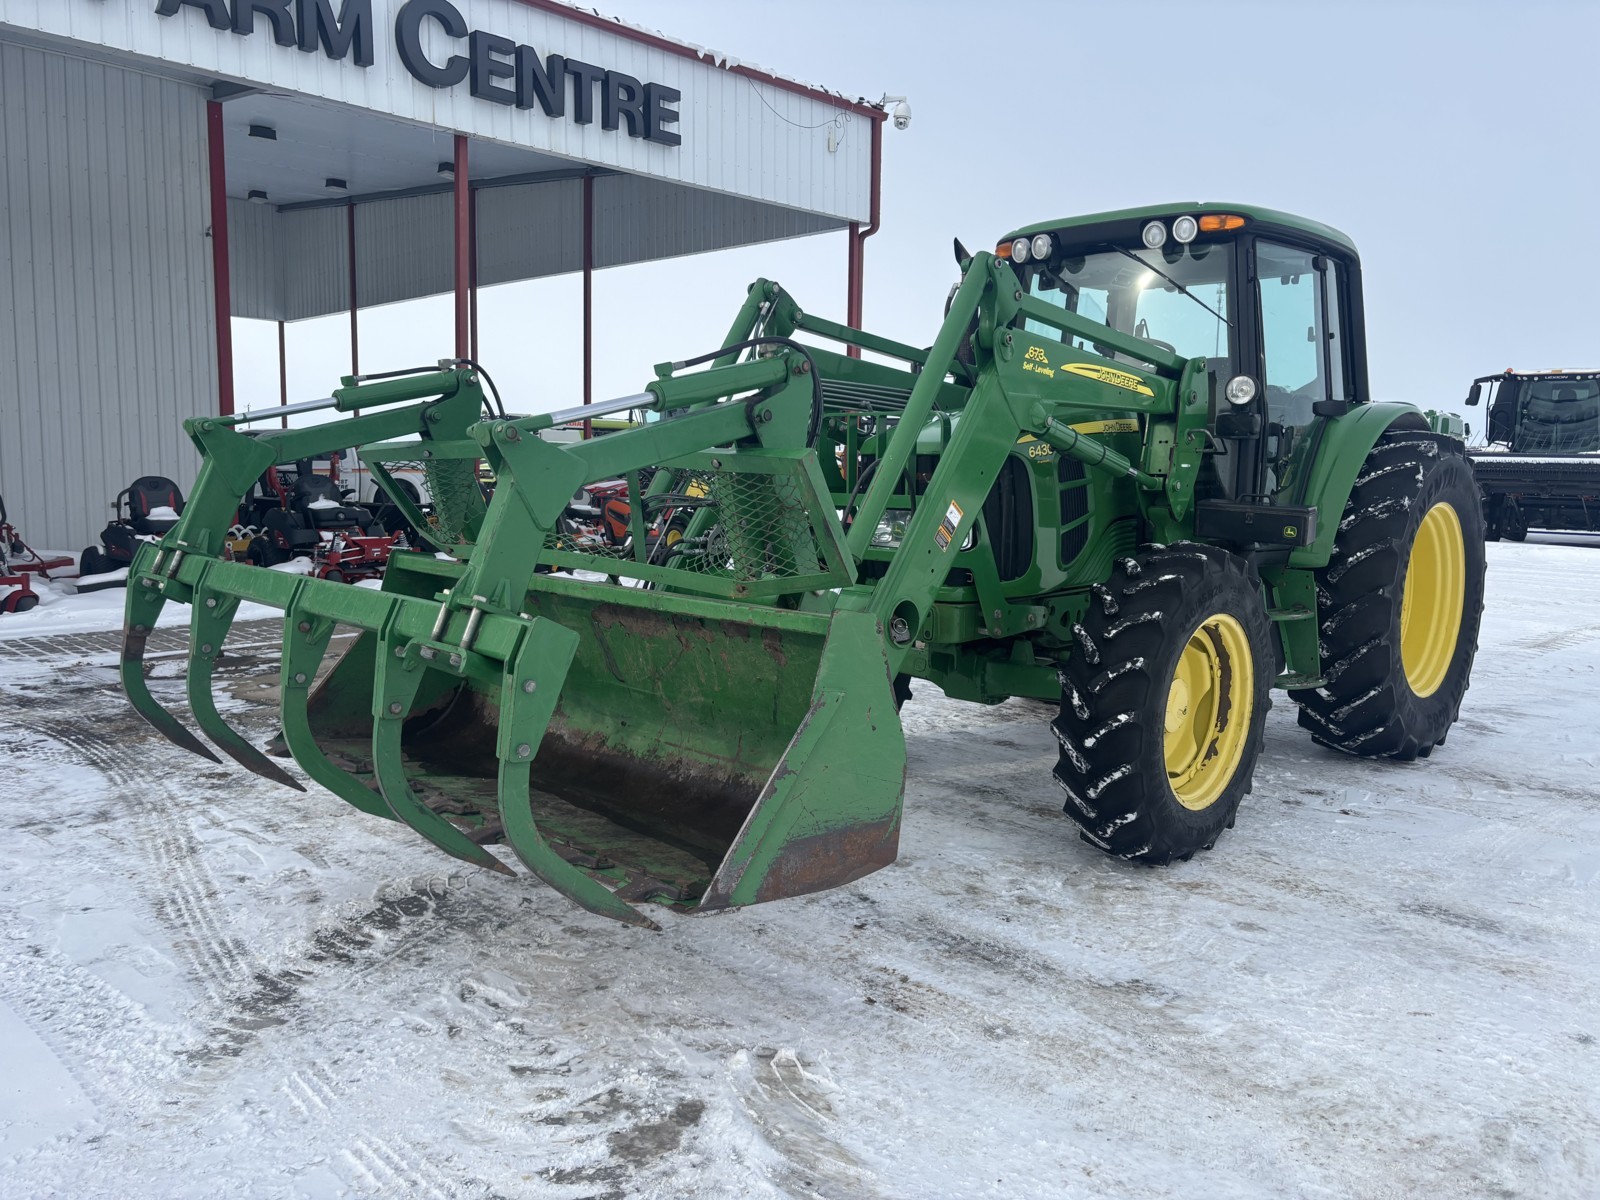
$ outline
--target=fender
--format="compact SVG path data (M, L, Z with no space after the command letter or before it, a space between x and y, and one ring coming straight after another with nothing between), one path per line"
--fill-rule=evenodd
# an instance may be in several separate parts
M1367 457L1380 438L1390 429L1429 431L1430 425L1423 413L1413 405L1397 402L1369 402L1325 423L1310 472L1304 502L1318 508L1318 536L1311 545L1294 550L1289 559L1290 568L1320 568L1329 562L1342 513Z

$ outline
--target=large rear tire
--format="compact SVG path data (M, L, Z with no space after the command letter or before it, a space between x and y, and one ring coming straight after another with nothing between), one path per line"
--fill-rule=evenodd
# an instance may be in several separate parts
M1455 440L1419 432L1397 431L1387 434L1370 453L1345 508L1329 565L1317 572L1323 687L1290 692L1300 707L1299 721L1320 744L1361 756L1416 759L1445 741L1469 682L1483 604L1485 559L1483 510L1470 465Z
M1075 630L1078 646L1060 673L1064 699L1052 727L1062 750L1053 775L1068 797L1064 811L1079 825L1083 840L1128 859L1158 866L1208 848L1234 820L1237 807L1252 785L1274 675L1272 637L1258 578L1243 560L1215 546L1180 543L1119 560Z

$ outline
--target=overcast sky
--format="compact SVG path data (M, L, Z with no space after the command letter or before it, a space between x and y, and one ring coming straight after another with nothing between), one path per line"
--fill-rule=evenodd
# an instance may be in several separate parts
M866 327L920 345L932 341L953 276L951 237L980 249L1017 224L1148 203L1238 200L1302 213L1350 233L1363 255L1374 395L1458 408L1472 377L1505 368L1600 365L1600 2L1389 3L972 3L811 0L788 5L732 0L600 0L602 12L849 95L908 94L914 115L909 131L884 130L883 231L867 243ZM844 319L845 235L834 234L596 273L596 399L637 391L655 362L702 352L718 344L752 277L782 281L807 310ZM579 286L575 276L480 291L480 355L516 411L538 411L581 401ZM409 366L450 352L450 299L441 296L362 312L362 369ZM348 320L340 315L289 326L290 399L324 395L348 367ZM276 327L265 322L235 322L240 405L277 403Z

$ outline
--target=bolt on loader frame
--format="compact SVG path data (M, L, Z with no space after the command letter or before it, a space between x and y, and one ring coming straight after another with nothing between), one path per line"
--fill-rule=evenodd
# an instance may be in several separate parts
M1374 446L1392 429L1427 430L1412 407L1365 402L1365 377L1321 411L1288 501L1241 477L1219 492L1204 467L1220 449L1249 458L1263 434L1220 396L1229 371L1031 294L1016 260L957 249L961 275L934 343L922 349L812 316L774 282L756 281L718 351L661 367L641 394L540 416L484 419L479 372L461 364L341 387L328 401L185 423L204 463L181 522L131 568L121 678L132 704L171 741L211 759L214 753L151 695L142 663L145 641L169 600L191 605L190 709L210 743L252 771L297 789L302 784L221 720L210 680L238 604L245 599L284 610L280 745L311 779L366 814L403 821L451 856L509 875L488 846L505 843L527 869L589 911L651 927L638 902L707 911L819 891L863 876L896 858L907 760L898 709L907 677L932 679L951 696L991 704L1016 695L1060 701L1064 664L1087 648L1083 622L1116 570L1149 544L1208 543L1248 566L1260 622L1277 630L1260 678L1304 690L1324 683L1317 573L1330 562L1340 515ZM402 507L387 471L424 469L436 513L405 513L433 546L393 556L380 590L362 589L226 562L222 547L237 500L266 467L352 446ZM558 533L563 508L585 483L626 480L633 534L623 546L573 545ZM1168 207L1049 225L1057 244L1082 234L1137 246L1140 221L1191 210ZM638 428L561 446L538 436L555 424L635 410L648 416ZM1236 209L1252 222L1355 258L1330 230L1263 210ZM245 436L249 422L318 407L359 414L338 422ZM319 680L331 637L341 628L358 636ZM670 511L680 522L676 540L647 535ZM481 459L498 482L487 502L475 484Z

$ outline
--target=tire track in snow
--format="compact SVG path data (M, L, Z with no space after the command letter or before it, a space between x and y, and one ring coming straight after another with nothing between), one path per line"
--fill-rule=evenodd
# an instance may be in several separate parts
M458 1193L454 1183L435 1169L424 1158L407 1156L376 1135L356 1137L341 1154L362 1181L371 1181L371 1189L381 1194L427 1197L431 1200L449 1200Z
M257 988L233 998L234 1011L219 1023L216 1034L225 1039L221 1053L210 1055L202 1069L218 1089L225 1089L242 1070L280 1065L281 1049L262 1035L280 1024L294 1031L295 1063L275 1089L285 1102L261 1112L267 1139L284 1145L305 1141L308 1126L321 1133L333 1132L330 1167L360 1193L432 1197L445 1200L464 1194L469 1185L422 1153L356 1130L369 1114L362 1103L372 1098L373 1079L345 1080L327 1064L343 1047L336 1041L323 1045L325 1024L315 1011L360 987L360 979L456 932L438 913L457 877L432 875L379 886L377 902L360 913L315 929L304 947L270 972L257 973Z
M171 1075L173 1059L167 1038L159 1033L152 1040L128 1036L129 1031L147 1029L150 1020L142 1008L104 980L55 951L41 950L20 961L8 955L0 972L0 1000L30 1029L94 1105L102 1118L118 1113L134 1116L149 1109L154 1093L152 1082Z
M175 934L174 946L187 962L191 975L218 1007L229 994L244 986L256 971L245 944L225 928L215 903L221 889L209 868L201 844L183 818L183 805L168 779L153 779L127 766L128 743L114 741L116 734L49 719L27 722L34 731L76 751L80 757L101 772L109 784L135 800L126 811L126 826L142 853L141 861L149 867L134 880L145 894L158 921Z
M119 819L143 869L132 879L161 925L169 930L187 972L203 990L209 1016L202 1018L199 1045L174 1045L119 1067L111 1084L99 1084L73 1061L74 1037L56 1034L45 1019L48 1003L39 996L13 996L0 984L0 995L53 1052L96 1105L129 1113L172 1098L145 1083L173 1077L175 1062L187 1062L182 1091L198 1100L233 1079L247 1050L267 1031L287 1023L311 979L337 969L342 986L453 932L449 923L431 920L454 879L437 875L380 887L377 903L355 916L317 929L301 952L269 970L227 926L217 907L222 888L208 866L204 847L183 817L196 806L176 785L129 761L154 735L141 724L90 711L80 721L27 716L18 731L32 733L67 753L38 755L92 766L115 792L135 798ZM425 1156L408 1153L379 1138L357 1135L334 1153L361 1191L446 1198L461 1194L462 1188ZM348 1122L351 1097L336 1075L319 1061L292 1070L279 1087L293 1125L339 1126ZM83 978L83 987L51 986L47 994L70 996L75 1030L87 1022L98 1030L127 1029L138 1009L108 984L62 960L61 971ZM126 1053L145 1043L120 1038L109 1045ZM88 987L96 989L104 1001L94 1005L81 996ZM274 1111L268 1120L282 1128L284 1113ZM282 1129L285 1138L303 1137L303 1130ZM36 980L41 972L32 962L26 974Z
M1520 652L1528 657L1542 657L1565 650L1573 649L1587 642L1600 639L1600 623L1586 626L1534 635L1513 641L1506 646L1507 650ZM1493 656L1497 659L1506 659L1505 654ZM1526 673L1518 669L1514 674L1521 675Z

